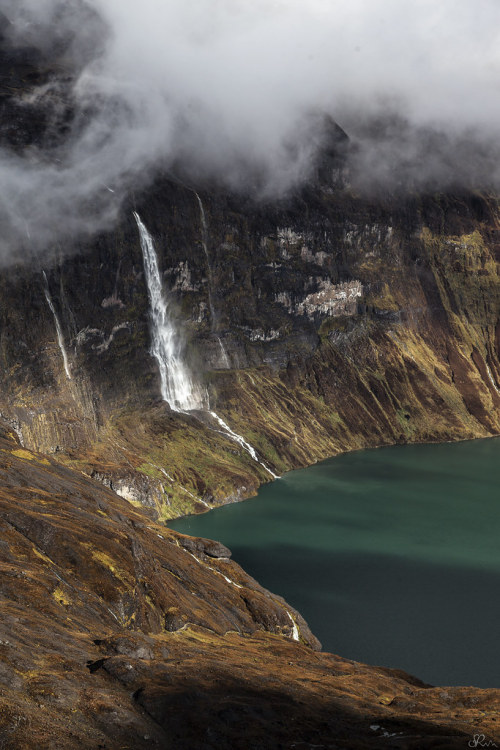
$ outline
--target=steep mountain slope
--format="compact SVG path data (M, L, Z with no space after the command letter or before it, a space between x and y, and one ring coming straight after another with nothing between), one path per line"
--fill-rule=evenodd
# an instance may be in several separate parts
M0 385L0 414L18 433L26 447L53 454L60 461L89 473L164 519L251 494L271 474L202 414L183 415L171 412L161 398L157 361L151 356L150 311L139 235L132 211L137 211L154 239L165 292L169 295L172 321L185 345L184 355L196 381L207 390L210 405L231 428L248 440L276 474L346 450L397 442L459 439L492 435L500 431L500 363L499 204L496 196L481 194L379 196L371 199L352 193L343 155L348 139L334 124L325 124L329 136L318 159L315 182L285 200L267 204L229 195L212 184L187 185L172 174L115 207L120 218L110 231L35 253L37 226L27 214L25 243L18 263L5 268L0 279L0 362L4 373ZM2 139L20 153L51 154L81 126L72 104L71 83L76 74L63 54L48 61L32 48L13 50L3 43L1 53L6 74L1 84ZM109 186L102 185L102 201L115 201Z
M186 343L186 358L196 378L207 388L211 405L231 428L245 437L277 474L341 451L396 442L459 439L498 434L500 425L498 202L489 196L415 198L376 204L319 186L280 206L243 205L214 191L202 196L208 230L205 254L200 210L195 192L170 181L158 184L135 204L156 242L165 285L176 307L175 322ZM54 316L47 301L41 264L6 269L2 276L0 353L4 375L0 389L0 411L31 449L52 453L60 460L98 477L167 518L202 506L191 495L213 504L250 494L270 475L231 440L214 431L200 416L174 414L161 399L157 364L151 355L147 297L138 232L130 209L117 229L51 266L45 260L48 288L67 352L68 373L61 355Z
M316 650L317 642L298 613L247 576L216 541L186 539L156 522L248 496L274 474L342 451L389 443L483 437L500 433L499 201L486 194L359 196L350 188L342 157L346 139L333 127L332 146L319 157L316 180L285 200L265 203L231 195L212 183L184 184L180 167L114 207L118 220L106 231L70 241L63 225L58 245L39 252L35 216L17 216L26 228L25 244L6 260L0 275L0 472L2 600L0 748L38 748L244 747L462 747L475 732L496 739L498 691L429 688L404 674L357 664ZM80 127L71 98L72 70L61 49L56 63L33 49L13 50L0 43L0 139L16 153L40 160L64 145L67 133ZM153 235L164 287L188 366L219 417L256 449L260 464L206 410L173 412L161 398L159 370L151 351L150 308L135 210ZM103 195L112 207L113 186L102 185ZM3 242L8 224L0 214Z
M280 598L264 590L228 558L230 552L217 542L181 536L151 522L112 492L40 455L21 448L11 436L0 436L1 509L0 553L2 614L0 641L0 746L10 750L95 748L243 748L310 747L311 743L328 747L379 748L461 748L473 733L482 732L495 739L500 705L498 691L469 688L435 689L397 671L366 666L314 650L318 645L302 618Z

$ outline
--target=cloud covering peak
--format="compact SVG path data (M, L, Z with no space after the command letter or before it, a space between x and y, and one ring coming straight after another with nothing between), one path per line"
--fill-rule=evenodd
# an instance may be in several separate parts
M153 178L158 169L179 168L193 179L214 178L238 191L257 187L262 196L281 196L308 177L322 133L318 125L324 113L340 124L351 136L351 180L360 187L445 187L459 183L465 186L490 187L499 184L498 159L500 151L500 5L494 0L443 0L438 4L429 0L336 0L140 0L3 0L3 12L10 23L3 27L11 49L37 50L42 59L52 61L55 69L48 77L17 95L17 116L30 118L34 106L47 110L44 125L48 134L21 148L11 137L0 149L2 256L11 258L27 243L45 246L59 238L104 227L113 221L127 192Z

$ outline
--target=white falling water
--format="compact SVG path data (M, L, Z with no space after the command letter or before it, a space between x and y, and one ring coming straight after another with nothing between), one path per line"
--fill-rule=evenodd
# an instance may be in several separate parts
M300 635L298 627L296 622L290 611L286 610L287 613L292 623L292 636L291 636L294 641L300 641Z
M184 412L192 410L209 411L207 394L194 382L190 373L182 358L182 350L178 342L178 336L168 313L168 304L163 292L160 274L153 240L138 214L133 212L139 231L147 286L151 309L152 331L152 345L151 352L158 362L160 372L162 397L174 411ZM255 450L243 437L236 433L213 411L208 412L222 429L221 433L238 443L245 451L275 479L280 478L260 460ZM220 338L221 347L225 354Z
M210 414L218 423L223 429L224 433L231 437L236 442L251 456L253 460L260 464L274 479L280 478L260 460L254 448L241 436L233 431L215 412L211 411Z
M212 298L213 277L212 273L207 239L208 235L208 230L205 211L202 200L199 195L195 192L199 207L202 230L202 246L207 260L208 282L208 294L211 317L211 326L213 334L216 329L216 316ZM255 461L264 467L267 472L275 479L279 478L259 459L255 450L243 437L233 431L215 412L211 411L210 414L218 423L222 428L224 433L241 446L252 458ZM231 369L231 364L228 355L224 347L220 336L216 334L216 338L220 348L221 354L221 359L226 369Z
M218 341L221 352L221 358L225 368L227 369L231 369L231 364L227 353L223 345L221 338L217 334L217 341Z
M213 280L210 259L208 251L207 234L208 234L206 218L203 204L199 195L195 192L199 207L202 231L201 239L204 252L206 257L207 263L208 287L208 298L211 317L211 326L213 331L215 324L215 312L213 304L212 295Z
M61 352L63 360L65 372L68 380L72 379L69 367L69 363L64 344L64 340L61 327L49 290L48 281L44 270L42 271L44 282L44 292L46 300L54 318L59 348Z
M182 348L179 338L170 318L168 301L163 292L161 278L153 240L138 214L134 211L134 216L138 226L148 292L150 302L152 326L152 342L151 353L156 358L160 372L162 397L174 411L186 411L205 408L205 395L199 385L195 383L182 357Z
M486 367L489 379L497 393L500 395L500 390L494 378L491 370L488 365L486 363Z

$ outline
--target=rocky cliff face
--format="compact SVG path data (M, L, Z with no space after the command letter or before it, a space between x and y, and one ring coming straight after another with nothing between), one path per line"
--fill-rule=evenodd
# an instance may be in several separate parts
M271 474L202 412L174 413L161 398L158 365L150 353L151 331L141 249L133 211L137 211L154 237L163 279L189 367L208 395L210 408L255 448L260 458L276 474L346 450L391 443L483 437L500 433L499 203L496 196L476 194L362 197L351 190L337 150L320 158L315 182L284 201L265 204L227 194L214 184L187 184L172 174L129 197L110 231L59 245L40 256L29 249L37 225L28 217L26 245L17 261L4 267L0 276L0 456L2 520L0 547L6 613L0 670L4 687L0 737L4 747L27 748L35 735L40 748L151 747L305 747L334 741L353 748L386 747L389 734L395 747L463 747L466 738L479 728L494 739L499 700L492 691L431 689L406 675L367 667L312 650L318 645L298 613L245 575L217 543L180 537L155 522L250 496ZM33 87L52 79L55 70L30 49L16 55L2 48L5 76L0 79L1 138L19 151L54 146L70 126L74 113L63 95L67 72L61 60L57 87L33 100Z
M206 232L195 190L166 179L135 198L134 204L155 239L164 281L174 303L176 324L186 343L186 358L195 376L207 388L211 405L235 431L244 436L276 473L346 450L397 442L471 438L498 434L500 422L498 225L499 209L496 197L482 195L418 197L371 202L319 184L284 203L262 206L235 200L213 189L198 190L205 214ZM102 480L166 518L205 507L194 498L214 504L249 495L270 475L233 442L210 428L199 417L175 414L161 400L157 364L150 353L149 307L138 234L129 205L119 226L85 245L45 262L46 288L41 265L21 263L2 272L0 340L3 376L0 393L0 411L28 448L43 451ZM67 359L66 370L58 335L54 312L57 316Z
M315 182L284 201L264 204L226 194L212 184L187 185L173 175L130 197L111 230L88 239L63 243L44 255L32 253L38 227L26 216L27 238L18 263L2 271L0 306L0 414L26 447L54 455L58 460L96 477L162 519L248 496L271 475L233 441L215 431L203 416L174 414L161 399L158 366L150 352L151 335L148 300L141 251L133 210L137 210L154 238L164 286L170 297L176 327L185 344L185 357L196 378L208 392L210 404L233 430L245 437L276 474L342 451L396 442L460 439L492 435L500 432L499 203L495 196L480 194L381 196L369 199L352 193L341 156L346 136L332 125L331 142L319 158ZM2 138L19 151L56 148L74 118L68 88L74 71L65 70L64 54L55 67L31 49L14 51L1 47L5 69L0 102L3 114ZM103 201L114 199L103 185Z

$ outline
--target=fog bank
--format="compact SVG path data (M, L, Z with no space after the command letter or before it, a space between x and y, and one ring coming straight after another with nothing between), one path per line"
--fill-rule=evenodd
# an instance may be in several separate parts
M450 186L489 188L499 186L500 120L500 5L494 0L444 0L438 5L425 0L404 4L391 0L314 1L286 0L143 0L139 3L116 0L2 0L0 26L11 50L36 49L43 60L56 62L55 72L32 92L18 95L19 117L36 104L49 111L47 136L25 148L9 142L0 148L0 247L4 260L23 252L22 246L39 247L111 225L127 192L145 185L160 170L178 169L191 180L216 179L232 190L249 191L264 199L282 196L308 178L325 132L323 114L334 119L350 135L349 179L357 190L445 189Z

